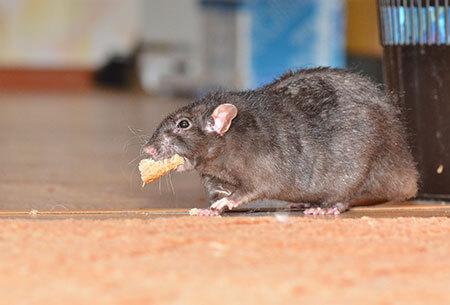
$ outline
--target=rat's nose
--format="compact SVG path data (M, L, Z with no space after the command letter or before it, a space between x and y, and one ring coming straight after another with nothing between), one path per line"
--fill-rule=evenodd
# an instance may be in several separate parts
M144 152L151 156L155 156L157 152L157 150L152 146L148 146L144 148Z

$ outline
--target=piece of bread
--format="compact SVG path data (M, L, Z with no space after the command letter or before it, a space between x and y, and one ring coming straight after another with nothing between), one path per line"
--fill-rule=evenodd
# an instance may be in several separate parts
M140 161L139 165L139 169L141 173L141 178L143 182L143 186L148 183L152 182L168 172L174 169L178 166L184 163L184 159L176 153L170 158L159 161L155 161L151 159L144 159Z

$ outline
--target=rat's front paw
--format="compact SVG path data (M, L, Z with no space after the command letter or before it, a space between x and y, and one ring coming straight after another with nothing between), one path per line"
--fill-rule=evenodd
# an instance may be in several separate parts
M214 216L219 216L219 211L208 209L200 209L194 208L190 210L189 211L189 215L192 216L207 216L205 217Z
M227 208L230 210L231 210L236 207L239 206L239 203L226 197L215 202L211 205L211 209L214 210L221 211Z

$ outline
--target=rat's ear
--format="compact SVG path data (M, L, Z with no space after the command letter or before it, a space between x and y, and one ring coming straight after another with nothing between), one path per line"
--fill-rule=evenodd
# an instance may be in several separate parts
M236 107L232 104L226 103L228 104L222 104L217 107L213 112L211 116L213 122L213 126L210 127L210 131L214 131L221 135L225 134L229 128L231 124L233 119L237 116L238 111Z

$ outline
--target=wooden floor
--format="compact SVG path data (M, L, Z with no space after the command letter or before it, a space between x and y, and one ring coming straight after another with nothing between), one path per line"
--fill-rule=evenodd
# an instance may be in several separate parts
M86 92L73 94L11 93L0 95L0 217L24 217L45 218L88 217L101 218L124 217L162 217L186 215L189 207L206 207L206 201L198 178L195 173L172 174L171 181L167 177L142 189L137 170L141 140L152 131L164 115L189 101L150 97L134 94L124 94L113 92ZM437 202L415 202L354 209L341 217L384 216L449 216L450 207ZM249 215L265 215L265 210ZM235 216L243 214L230 213Z
M151 208L178 208L204 205L204 198L198 177L195 173L180 174L172 173L172 185L166 177L142 189L137 167L139 161L140 139L151 132L165 114L188 101L154 98L147 96L109 92L92 92L94 93L54 94L33 93L21 94L12 93L0 95L0 210L21 211L39 210L54 211L87 210L107 210Z

